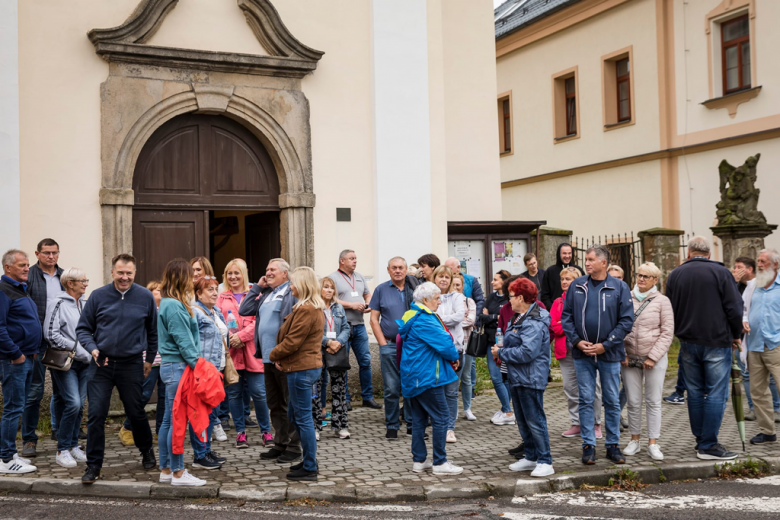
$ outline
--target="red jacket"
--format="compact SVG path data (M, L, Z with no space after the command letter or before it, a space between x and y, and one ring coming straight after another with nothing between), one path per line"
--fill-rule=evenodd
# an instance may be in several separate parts
M554 301L550 312L551 322L550 327L551 335L554 340L554 351L556 359L564 359L567 355L567 339L563 331L561 319L564 301L567 293L565 291L562 296L558 298Z
M208 415L225 399L225 393L222 375L213 364L209 363L203 358L198 358L194 371L188 366L185 370L179 384L172 411L172 448L173 454L184 454L184 440L186 433L188 421L203 443L207 440L202 434L208 428L210 420Z

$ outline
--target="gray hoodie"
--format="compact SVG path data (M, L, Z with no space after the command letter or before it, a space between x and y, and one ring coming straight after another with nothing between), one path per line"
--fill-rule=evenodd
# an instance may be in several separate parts
M91 355L78 341L76 334L76 327L79 321L82 309L85 303L83 297L77 301L66 292L61 292L55 299L51 300L47 306L46 314L43 329L44 337L52 348L60 350L76 351L74 360L89 364L92 359Z

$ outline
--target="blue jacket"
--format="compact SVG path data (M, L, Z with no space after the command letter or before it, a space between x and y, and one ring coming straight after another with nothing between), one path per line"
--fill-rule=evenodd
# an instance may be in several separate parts
M561 319L563 329L566 336L573 346L572 352L575 359L593 358L583 353L576 345L583 340L593 343L602 343L605 349L604 353L597 356L593 361L620 362L625 360L624 338L632 331L634 319L634 309L631 297L631 291L625 283L609 275L599 290L599 332L597 338L588 338L584 328L584 320L590 276L586 275L575 280L567 292Z
M84 307L76 329L76 334L80 344L89 352L98 349L102 355L107 356L110 360L139 359L145 351L145 361L152 364L158 351L158 336L157 307L152 293L144 287L135 284L123 295L116 288L112 282L92 292Z
M402 388L402 395L406 398L415 397L430 388L442 386L457 380L457 376L449 362L459 360L460 356L453 339L436 314L424 306L414 302L401 320L396 320L399 326L399 333L403 341L403 354L400 368Z
M502 362L506 362L510 386L520 386L540 390L546 390L551 357L549 330L551 319L549 313L534 303L529 309L525 318L521 323L510 326L504 336L503 347L498 350L498 357Z
M216 313L210 312L201 302L197 302L192 307L198 326L200 346L200 356L207 360L219 370L225 367L221 367L223 351L227 350L220 330L215 320L218 319L225 325L225 321L221 311L218 307L214 307Z
M476 315L481 317L485 302L485 297L481 285L476 277L470 274L462 273L464 280L464 286L463 293L467 298L471 298L474 300L476 307Z
M331 304L330 308L333 320L333 328L336 333L336 339L345 349L349 340L351 327L350 326L346 316L345 310L341 304L335 301ZM328 341L327 334L329 330L328 323L326 318L322 341L322 349L326 350Z
M14 360L19 358L23 355L30 356L37 354L43 337L42 330L37 307L33 300L27 295L27 285L3 275L0 282L0 360Z

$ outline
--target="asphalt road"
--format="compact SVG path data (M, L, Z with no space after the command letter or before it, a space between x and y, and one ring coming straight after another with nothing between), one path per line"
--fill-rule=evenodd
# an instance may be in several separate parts
M216 518L247 519L373 519L399 520L403 519L462 518L518 520L591 519L680 520L759 520L780 518L780 475L747 482L711 481L667 484L648 487L640 493L594 491L550 494L524 498L468 501L458 500L428 503L382 504L263 504L201 499L180 501L62 498L49 498L26 495L0 495L0 519L53 519L72 520L105 519L118 520L163 518L168 519L181 518L211 520Z

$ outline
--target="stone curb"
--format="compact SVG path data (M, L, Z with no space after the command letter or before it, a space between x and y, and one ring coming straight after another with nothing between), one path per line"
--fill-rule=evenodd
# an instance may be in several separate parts
M606 486L609 479L622 467L616 467L608 469L588 472L555 475L550 478L533 478L523 475L516 479L489 480L478 483L465 483L416 485L393 487L281 486L262 488L221 487L214 485L193 488L147 483L112 481L100 481L88 486L75 479L48 479L0 477L0 492L69 496L170 499L216 498L260 502L276 502L308 499L344 503L367 502L416 502L449 499L479 499L491 496L515 497L577 489L584 484L595 486ZM715 462L696 462L657 466L622 466L639 474L643 483L656 484L665 481L711 478L715 476ZM773 474L780 474L780 457L763 457Z

